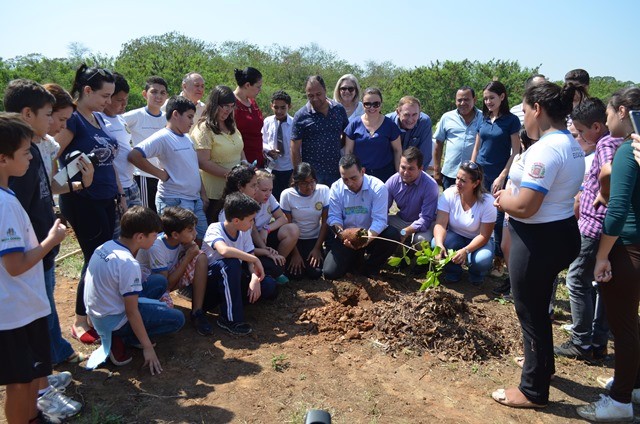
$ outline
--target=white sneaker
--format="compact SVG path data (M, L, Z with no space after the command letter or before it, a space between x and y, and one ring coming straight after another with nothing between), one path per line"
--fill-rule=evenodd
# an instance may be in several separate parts
M561 326L561 329L564 331L568 333L572 333L573 329L573 325L572 323L568 323Z
M72 375L69 371L64 371L57 374L52 374L47 377L49 385L57 389L62 389L67 387L72 381Z
M601 394L600 396L600 400L586 405L577 407L576 411L581 417L593 422L632 422L634 419L633 407L631 403L627 404L621 404L615 401L608 396Z
M73 416L80 412L82 408L82 404L69 398L63 394L64 389L56 389L54 388L42 396L37 401L37 407L48 420L53 423L60 423L65 419Z
M608 377L598 376L596 380L601 387L609 391L610 391L613 383L614 379L613 377ZM640 388L632 389L632 403L640 404Z

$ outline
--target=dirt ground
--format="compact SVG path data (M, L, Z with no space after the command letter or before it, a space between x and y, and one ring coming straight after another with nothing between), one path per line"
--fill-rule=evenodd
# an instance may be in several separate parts
M521 350L520 334L512 304L496 301L490 291L498 282L490 278L480 289L464 281L425 295L416 293L418 280L393 271L383 272L378 280L350 279L334 283L321 280L294 282L282 287L278 299L246 307L247 317L255 332L246 338L228 335L216 326L213 337L200 337L188 323L180 333L157 339L157 350L165 372L152 377L147 369L141 370L142 354L136 350L133 363L121 368L108 364L92 373L76 365L60 365L57 370L71 370L75 380L66 393L85 404L83 412L70 422L84 423L302 423L306 411L311 408L328 409L335 423L540 423L579 422L575 406L597 399L601 392L595 380L598 375L612 375L612 358L598 364L562 359L556 362L557 374L551 385L551 405L540 411L510 409L497 404L489 396L494 389L517 384L520 370L511 359ZM73 316L76 281L59 275L55 296L64 333L68 335ZM568 337L559 327L566 322L567 301L559 301L554 327L556 344ZM174 295L176 307L188 314L189 302ZM76 348L88 354L93 348L71 340Z

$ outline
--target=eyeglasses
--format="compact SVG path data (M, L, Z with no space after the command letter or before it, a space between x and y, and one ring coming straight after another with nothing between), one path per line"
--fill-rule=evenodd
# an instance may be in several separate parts
M314 180L308 181L302 181L296 182L297 185L301 187L309 187L314 186L317 182L315 179Z
M381 106L381 102L364 102L363 104L364 108L372 108L376 109L380 107Z
M236 105L235 103L229 103L231 104L226 104L220 105L220 107L226 109L224 110L230 111L235 109Z
M344 87L340 87L339 90L345 92L343 91L347 91L351 93L355 91L355 87L351 86L342 86Z
M479 169L479 165L473 161L467 160L463 162L462 161L461 168L466 168L473 171L477 171Z
M100 68L95 68L95 70L93 74L89 77L88 77L86 81L88 82L89 81L97 75L99 75L105 78L110 77L108 78L113 78L113 76L112 72L106 69Z

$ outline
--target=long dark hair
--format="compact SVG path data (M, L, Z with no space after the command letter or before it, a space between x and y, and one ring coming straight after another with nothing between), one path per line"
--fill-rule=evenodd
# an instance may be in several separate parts
M198 121L198 125L204 122L206 126L210 128L215 134L221 134L221 130L217 118L218 111L223 104L235 104L236 98L231 88L222 85L218 85L211 91L204 110ZM224 122L231 135L235 132L235 128L234 113L230 113Z
M504 94L504 98L501 102L498 112L500 116L508 114L510 109L509 107L507 91L505 86L501 82L497 81L492 81L483 88L483 92L486 90L494 93L499 96ZM483 100L483 116L488 117L490 113L486 105Z
M252 179L256 176L255 168L252 166L242 164L234 167L232 169L227 175L224 189L222 195L222 200L223 202L226 196L232 193L240 191L240 188L245 186L250 183Z
M316 174L314 169L309 163L305 162L300 162L294 169L292 173L291 182L291 187L296 187L297 183L304 182L307 178L311 177L312 179L317 180Z
M544 110L551 120L555 122L566 121L566 117L573 111L573 100L577 92L583 97L585 96L584 87L571 82L565 83L562 87L552 82L546 81L531 86L525 92L523 102L532 107L537 103Z

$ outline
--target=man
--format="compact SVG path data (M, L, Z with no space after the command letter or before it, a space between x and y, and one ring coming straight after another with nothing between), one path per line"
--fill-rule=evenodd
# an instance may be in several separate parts
M388 114L387 117L391 118L397 124L401 131L402 149L405 150L412 146L417 147L423 153L424 162L428 167L431 162L433 153L432 130L432 123L430 117L421 111L421 104L419 100L412 96L404 96L399 101L396 111Z
M530 87L538 84L542 82L546 81L546 77L541 74L534 74L528 78L525 82L525 91ZM519 103L511 108L509 111L518 117L522 127L524 124L524 113L522 108L523 104Z
M326 97L326 85L321 76L315 75L307 78L305 90L308 101L306 105L296 112L292 124L291 145L291 156L294 168L303 161L311 164L316 173L318 183L330 186L335 181L340 178L335 166L340 158L340 150L343 144L344 130L348 123L346 111L342 105Z
M399 210L395 215L388 215L388 224L400 232L402 242L409 241L411 245L425 241L430 242L433 237L433 225L435 221L439 191L438 185L433 178L423 171L423 154L418 148L413 146L403 151L399 167L399 171L388 179L385 184L389 193L387 206L391 207L394 199Z
M184 76L181 86L182 90L179 95L187 98L196 105L196 113L193 121L195 126L204 110L206 104L201 101L205 91L205 82L202 76L195 72L190 72ZM166 107L167 103L166 101L162 107L162 111L166 112Z
M356 156L352 154L347 154L339 160L339 167L340 179L331 185L327 223L336 235L335 239L329 240L329 251L323 266L323 272L326 279L336 279L342 277L356 261L368 252L369 256L364 262L363 273L368 276L375 276L391 254L395 251L395 243L369 238L364 246L357 248L348 241L340 236L343 230L349 228L364 228L369 237L381 237L398 241L400 236L396 229L387 225L387 214L388 194L386 186L379 179L365 174L365 170Z
M445 113L438 124L435 135L436 143L434 155L434 179L446 189L455 184L455 178L461 163L471 158L475 142L478 122L482 119L482 111L475 106L476 102L475 90L468 86L462 86L457 90L455 98L456 104L456 109ZM446 142L444 162L441 167L443 148Z

